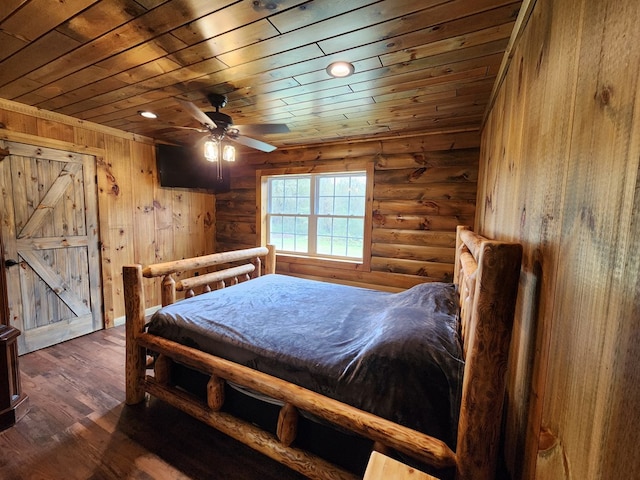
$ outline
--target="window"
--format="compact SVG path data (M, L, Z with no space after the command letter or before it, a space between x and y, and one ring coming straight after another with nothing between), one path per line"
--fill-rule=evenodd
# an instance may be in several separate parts
M370 236L366 233L370 226L370 216L367 201L371 196L367 169L344 172L316 173L317 167L313 173L269 174L272 172L262 172L262 186L263 212L262 227L265 231L263 236L265 241L276 246L278 253L310 257L363 263L369 250Z

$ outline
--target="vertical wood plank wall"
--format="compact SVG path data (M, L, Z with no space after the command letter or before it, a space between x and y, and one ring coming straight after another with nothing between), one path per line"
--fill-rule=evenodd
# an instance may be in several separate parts
M105 324L108 328L124 315L124 303L122 295L122 265L130 262L149 263L210 253L214 252L215 230L215 198L213 194L181 189L160 188L157 176L154 145L150 139L144 138L7 101L1 100L0 105L0 137L11 139L17 134L31 136L34 140L33 144L52 142L51 147L91 153L97 156L97 181L98 211L100 228L102 288L104 296ZM159 289L149 285L146 294L147 308L160 304Z
M525 250L509 372L505 448L506 463L512 479L593 479L640 478L640 457L636 451L640 440L640 283L640 119L640 3L636 0L538 0L513 54L512 61L482 134L476 227L487 236L523 242Z
M216 243L220 251L256 245L259 241L256 236L256 170L305 166L334 165L339 171L351 162L372 161L375 165L373 199L372 255L370 272L335 268L321 268L301 262L288 262L282 258L278 258L278 272L307 277L390 290L403 289L425 281L451 281L453 272L455 229L458 224L474 224L479 138L478 131L366 142L324 145L305 148L280 149L268 154L242 152L240 161L231 170L231 192L216 195Z

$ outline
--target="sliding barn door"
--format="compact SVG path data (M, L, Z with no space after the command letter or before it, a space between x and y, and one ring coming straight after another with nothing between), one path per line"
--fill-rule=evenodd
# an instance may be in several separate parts
M23 333L19 338L19 353L24 354L101 328L102 324L95 160L92 156L10 142L0 142L0 147L9 153L0 163L0 183L3 199L1 214L10 323Z

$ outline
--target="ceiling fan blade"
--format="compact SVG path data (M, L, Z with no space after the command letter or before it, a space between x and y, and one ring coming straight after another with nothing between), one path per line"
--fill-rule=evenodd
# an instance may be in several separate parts
M170 127L174 129L186 130L190 130L195 131L201 133L207 133L210 131L206 128L190 127L171 125Z
M204 125L208 125L213 128L217 128L214 122L201 110L197 106L191 102L182 100L178 98L176 99L187 113L188 113L199 122Z
M229 135L228 138L235 142L249 147L255 149L265 152L270 152L276 149L277 147L255 139L248 137L237 135L239 136L233 136Z
M290 130L286 124L249 124L247 125L234 125L242 134L257 135L273 134L284 133L288 133Z

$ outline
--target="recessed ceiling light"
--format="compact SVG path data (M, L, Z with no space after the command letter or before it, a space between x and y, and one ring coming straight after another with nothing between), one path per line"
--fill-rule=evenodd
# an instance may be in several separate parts
M139 111L138 114L145 118L152 119L156 119L157 117L158 116L154 113L150 111Z
M339 62L334 62L329 65L326 70L329 75L333 77L340 78L346 77L354 73L354 67L351 63L343 61L337 61Z

